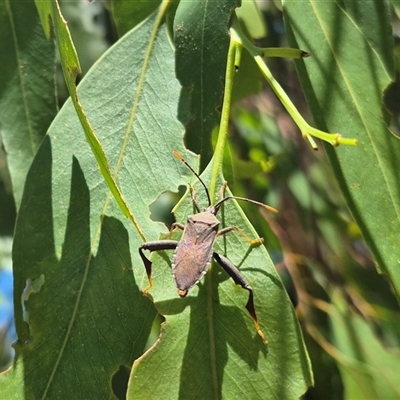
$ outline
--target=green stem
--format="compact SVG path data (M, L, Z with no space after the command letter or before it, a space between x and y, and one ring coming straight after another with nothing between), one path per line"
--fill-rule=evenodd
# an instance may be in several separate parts
M225 87L219 131L218 137L215 149L210 184L209 188L211 201L214 201L217 188L218 177L221 171L222 167L224 151L227 138L231 105L235 69L235 65L239 62L241 46L231 37L227 60L225 80Z
M231 40L236 41L238 46L243 46L250 54L254 59L258 66L262 74L269 84L285 108L299 128L304 138L308 140L313 149L317 149L317 145L313 138L318 138L327 142L334 146L341 144L348 145L357 145L357 139L342 138L342 135L338 133L331 134L312 127L308 124L296 108L286 93L273 76L270 70L263 59L266 54L276 56L282 54L276 49L265 49L256 47L243 33L236 18L233 18L231 29ZM283 53L287 53L293 57L303 57L309 54L300 50L288 49L282 49Z
M312 54L306 52L299 49L291 48L260 48L260 51L262 51L263 56L268 57L275 57L286 58L299 59L308 57Z
M261 72L296 124L299 128L304 138L308 140L313 149L317 149L317 146L313 138L314 137L318 138L327 142L334 146L338 146L339 144L356 145L357 141L354 139L348 139L342 138L341 134L337 133L330 134L312 127L304 119L298 111L286 93L273 76L270 70L265 63L261 56L256 56L255 60Z

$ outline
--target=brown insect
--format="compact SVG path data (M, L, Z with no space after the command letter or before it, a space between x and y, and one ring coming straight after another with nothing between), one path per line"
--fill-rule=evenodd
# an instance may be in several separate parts
M155 251L162 250L175 250L172 262L172 274L177 287L179 296L185 297L190 289L200 281L208 270L213 258L230 276L236 283L249 292L249 298L245 306L253 320L258 334L266 344L266 339L259 325L255 311L253 289L246 281L241 272L225 257L214 251L214 243L217 237L224 235L234 230L241 234L250 244L254 245L263 243L263 238L251 239L236 226L228 227L219 230L220 222L216 217L219 210L225 201L233 199L246 201L260 206L274 212L278 212L274 208L259 202L245 198L233 196L225 196L226 182L221 189L221 200L212 206L208 189L200 177L178 152L173 154L190 169L204 187L208 200L208 207L202 212L195 197L194 191L191 187L191 195L192 201L198 213L188 216L186 226L176 222L172 225L171 232L176 228L183 229L183 234L180 240L162 240L143 243L139 248L139 253L145 266L150 285L145 291L146 293L152 286L152 279L151 274L152 262L144 255L143 250Z

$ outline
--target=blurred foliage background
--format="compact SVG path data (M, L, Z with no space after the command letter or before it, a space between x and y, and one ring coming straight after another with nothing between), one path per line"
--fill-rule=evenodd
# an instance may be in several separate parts
M257 208L243 204L246 213L265 242L297 310L313 366L315 385L306 395L306 399L376 398L400 398L400 388L398 384L400 332L398 304L388 281L376 272L373 261L357 227L346 207L322 147L315 153L303 139L295 125L269 87L262 87L259 93L251 95L236 103L232 115L229 146L225 173L234 194L269 203L280 211L278 215L261 214ZM84 73L96 60L118 37L110 13L102 2L63 1L61 4L75 43ZM0 367L4 370L11 361L10 345L15 335L12 327L10 262L11 240L16 216L5 156L0 147ZM282 47L287 45L281 11L278 3L264 1L260 4L265 23L258 44L264 47ZM303 115L309 115L292 60L270 59L269 65L275 76ZM170 212L180 196L166 192L152 207L152 218L170 224L174 221ZM399 126L399 87L397 81L386 93L385 100L393 115L392 124L395 131ZM396 42L395 54L398 74L400 48L398 42L398 34L400 27L397 4L393 14L394 37ZM67 99L61 72L59 78L59 107ZM157 337L157 325L153 337Z

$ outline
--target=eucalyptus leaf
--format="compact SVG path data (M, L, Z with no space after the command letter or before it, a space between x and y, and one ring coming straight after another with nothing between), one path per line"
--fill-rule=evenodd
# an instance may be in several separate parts
M147 284L142 263L137 251L142 239L130 221L124 218L99 171L70 99L57 116L40 148L28 175L17 224L13 252L15 282L14 293L18 339L15 367L4 378L9 385L0 384L0 398L20 398L10 394L10 387L22 387L25 398L112 398L111 383L122 365L129 369L134 359L142 354L156 313L151 301L143 296L140 290ZM174 54L164 25L157 33L146 69L142 71L143 59L155 21L154 16L127 35L106 53L80 84L78 92L80 99L113 169L120 163L117 179L129 206L146 238L153 241L165 227L150 220L149 206L165 190L177 190L187 172L173 156L173 149L185 153L182 140L183 128L176 118L180 87L174 76ZM146 84L140 93L139 106L134 109L140 70ZM121 153L123 140L129 141L128 151ZM133 119L132 131L127 131L129 119Z
M248 1L242 1L242 5L236 10L236 14L244 26L246 30L250 35L254 39L261 39L267 36L267 28L266 23L263 17L262 13L255 0Z
M358 315L350 312L343 297L337 294L334 298L335 304L331 309L329 315L333 329L335 345L337 349L336 356L341 373L346 392L347 398L360 398L399 399L400 391L397 382L398 375L397 371L399 363L399 353L384 347L380 342L367 322ZM398 320L398 315L390 313L390 316ZM357 340L353 333L358 332Z
M359 144L357 148L342 146L336 149L327 146L326 148L340 186L347 199L348 204L377 263L377 268L391 279L398 297L400 297L400 271L399 267L400 249L398 245L400 237L400 183L398 171L400 160L400 140L388 128L389 118L382 101L384 92L393 77L392 42L389 10L386 2L367 1L339 2L331 0L322 2L305 1L301 2L284 1L285 21L290 41L293 45L311 52L313 57L296 63L308 103L318 126L332 132L340 132L347 136L357 137Z
M55 54L54 43L47 41L41 27L39 17L33 1L26 1L22 8L18 2L0 1L0 56L2 63L0 78L0 134L7 156L7 161L12 180L14 199L19 207L27 173L38 148L57 110L55 92Z
M256 332L252 320L245 307L249 293L235 284L219 265L214 263L202 282L190 290L189 295L183 299L178 299L170 268L171 252L164 252L153 258L154 286L150 292L160 313L166 317L159 342L134 364L127 398L181 398L185 399L238 398L250 395L257 398L299 398L312 383L309 361L294 310L272 262L264 246L252 247L238 234L232 233L217 239L215 250L225 255L238 267L254 290L256 312L262 329L268 341L266 346ZM218 215L222 226L238 226L251 238L258 237L240 207L233 201L228 201ZM193 206L189 195L176 211L177 221L185 222L187 215L193 214ZM207 205L203 188L197 183L195 188L200 204ZM205 182L209 183L211 167L202 176ZM162 364L163 374L153 374Z
M174 22L174 35L176 50L176 74L182 86L182 97L187 104L181 104L182 118L186 126L186 133L185 138L188 148L201 155L201 169L203 170L212 157L211 136L212 130L220 123L220 109L222 104L227 53L229 46L229 38L228 29L233 9L241 4L238 0L230 0L216 1L200 0L195 2L189 1L181 1L176 11Z
M137 0L133 1L127 0L108 0L108 3L111 9L119 35L122 36L135 26L141 22L153 12L158 7L162 0Z

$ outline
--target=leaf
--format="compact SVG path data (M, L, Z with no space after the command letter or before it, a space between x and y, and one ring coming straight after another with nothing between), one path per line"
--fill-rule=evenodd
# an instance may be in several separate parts
M75 83L77 78L81 71L77 54L66 22L61 12L59 5L58 0L54 0L50 2L36 2L41 19L43 27L48 38L50 38L52 33L50 25L51 20L60 53L60 59L65 81L77 115L80 121L87 141L92 151L103 177L122 211L126 217L130 218L141 234L143 239L143 234L138 228L137 222L128 207L119 189L114 176L111 171L110 165L103 148L80 101L79 101ZM139 85L138 94L142 91ZM127 129L131 131L131 126L128 125ZM158 27L159 18L155 26ZM116 171L118 174L118 166Z
M235 284L218 264L213 265L203 281L191 289L187 297L181 300L177 296L175 286L171 278L170 262L171 252L160 253L153 257L154 287L150 292L160 313L166 316L159 342L134 364L128 391L128 398L184 398L197 399L220 398L299 398L312 383L309 361L293 308L280 279L264 247L250 248L240 235L233 233L218 239L217 250L228 257L241 271L254 290L256 312L263 331L269 343L265 345L255 331L253 322L245 307L249 293ZM218 216L224 226L239 226L252 238L257 235L236 203L228 201ZM177 211L177 221L185 222L187 215L193 214L193 206L188 195ZM204 191L197 182L195 188L200 204L206 204ZM202 176L207 184L210 178L211 166ZM163 369L163 374L154 374L161 365Z
M240 7L236 11L237 16L241 23L245 26L246 30L253 39L261 39L267 36L267 27L264 19L260 9L254 0L248 1L243 1Z
M205 168L212 156L211 139L212 130L220 123L220 111L223 96L226 61L229 45L228 27L233 9L241 4L238 0L212 1L203 0L194 2L183 1L179 3L174 20L174 35L176 50L176 74L183 88L181 107L181 114L189 114L180 118L185 119L186 129L185 139L189 149L201 155L201 171Z
M119 35L122 36L135 26L141 22L153 12L159 5L161 1L159 0L137 0L133 1L127 0L108 0L108 4L110 5L112 13Z
M17 208L20 203L27 173L38 148L56 112L55 83L55 52L53 43L47 41L41 28L39 19L33 1L24 2L22 7L20 2L0 1L0 54L2 61L2 65L0 77L0 107L1 111L0 128L0 133L7 155L7 161L12 180L14 197Z
M341 132L345 135L357 137L360 145L356 148L341 147L337 149L326 148L342 190L346 197L349 206L378 265L378 271L389 275L399 299L400 295L399 243L400 221L400 185L398 177L398 167L400 160L400 141L387 127L388 117L382 102L383 92L390 83L393 72L390 16L385 2L366 1L348 2L325 1L321 2L284 2L285 21L292 44L311 52L313 57L297 63L300 77L309 104L317 125L332 132Z
M16 229L13 253L15 281L14 293L16 322L18 336L16 372L13 368L4 378L12 387L22 387L26 398L113 398L111 384L122 365L130 368L135 358L142 354L156 313L153 305L139 290L147 285L143 264L137 250L142 240L130 221L124 218L101 175L86 140L70 99L57 116L42 145L29 172ZM120 162L118 183L146 238L154 241L165 227L150 220L149 206L165 190L177 190L182 181L182 175L188 173L172 155L173 149L184 153L182 137L183 128L176 118L180 87L174 76L174 54L164 26L157 33L153 42L149 39L155 23L154 16L128 34L104 55L82 81L78 91L80 99L113 168ZM136 109L134 100L138 93L138 73L143 73L144 83ZM142 71L143 57L150 43L152 47L146 68ZM6 387L0 382L0 398L9 398ZM131 118L132 132L126 129ZM124 140L129 144L122 153Z
M338 293L335 297L335 307L333 307L329 314L334 332L334 340L337 347L338 353L336 353L338 364L340 368L346 392L346 397L350 398L391 399L396 399L400 397L400 393L397 382L398 376L399 355L398 352L385 349L376 337L371 329L368 325L359 315L355 315L349 311L345 301ZM393 313L394 318L398 321L398 315Z

